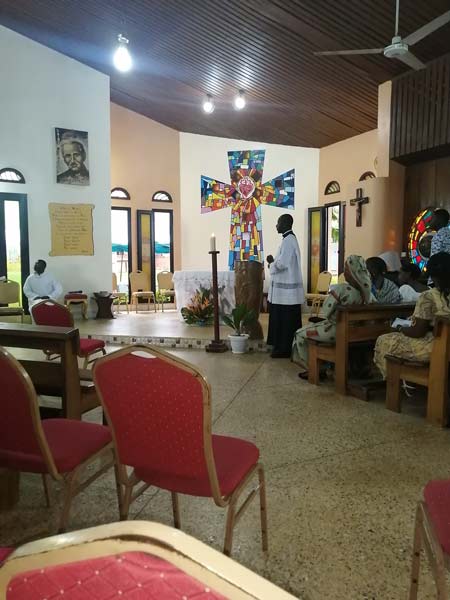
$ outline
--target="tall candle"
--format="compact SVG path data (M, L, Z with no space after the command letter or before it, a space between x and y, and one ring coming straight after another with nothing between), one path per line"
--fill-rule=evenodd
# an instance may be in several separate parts
M210 239L210 250L211 252L215 252L216 250L216 238L214 233L212 233Z

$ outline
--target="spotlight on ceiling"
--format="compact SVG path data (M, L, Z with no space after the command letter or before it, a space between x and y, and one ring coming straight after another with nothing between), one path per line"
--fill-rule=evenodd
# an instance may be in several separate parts
M246 102L244 92L243 90L240 90L234 99L233 103L236 110L241 110L246 106Z
M114 54L113 61L115 66L118 70L122 72L126 72L130 70L132 66L132 59L130 53L128 49L129 40L121 34L119 34L118 39L119 45Z
M203 103L203 109L205 113L210 114L214 111L215 107L211 94L207 94L205 101Z

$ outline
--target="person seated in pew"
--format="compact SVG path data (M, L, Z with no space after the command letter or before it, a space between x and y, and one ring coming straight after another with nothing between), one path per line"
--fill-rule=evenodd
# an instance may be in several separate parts
M379 304L396 304L401 302L401 298L398 287L393 282L386 278L387 268L385 261L379 257L370 257L366 262L368 270L370 274L372 282L372 293Z
M27 278L23 287L23 291L28 300L30 310L35 305L45 299L52 299L57 301L61 298L63 291L61 284L55 280L51 273L45 272L47 265L43 258L36 261L34 268L34 273Z
M364 260L361 256L351 255L346 260L344 269L345 283L335 285L326 298L323 305L323 312L324 318L321 322L303 327L296 332L292 349L292 360L302 366L305 370L298 375L302 378L307 380L308 358L308 340L311 339L327 343L334 343L336 339L336 330L337 310L338 306L365 304L372 301L371 288L371 279Z
M401 296L402 302L416 302L421 294L429 289L427 286L420 282L420 278L422 273L419 267L415 264L411 263L407 263L402 265L399 275L399 284L400 282L399 292Z
M379 255L379 256L385 263L387 267L387 271L384 276L391 281L399 288L399 274L401 267L401 259L399 253L394 251L386 251Z
M427 268L435 287L424 292L418 298L410 327L404 326L398 326L395 332L386 334L379 337L376 343L374 355L374 361L384 378L386 378L386 356L391 355L413 361L424 362L428 361L430 357L433 343L433 329L437 315L450 317L450 254L441 252L430 257Z

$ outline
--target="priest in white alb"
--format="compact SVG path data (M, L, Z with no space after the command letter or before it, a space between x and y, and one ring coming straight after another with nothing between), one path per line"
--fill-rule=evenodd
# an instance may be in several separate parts
M301 268L301 256L297 239L292 230L293 220L291 214L282 214L278 220L277 225L277 230L283 237L281 245L275 258L271 255L266 258L269 265L270 279L268 298L269 304L269 325L267 342L272 348L271 358L290 358L294 334L302 326L301 313L301 306L305 301Z
M45 299L52 299L57 301L61 298L63 291L61 284L57 281L54 278L50 273L46 272L46 268L47 264L44 260L40 259L36 261L34 268L34 273L27 278L24 285L23 290L28 300L29 308Z

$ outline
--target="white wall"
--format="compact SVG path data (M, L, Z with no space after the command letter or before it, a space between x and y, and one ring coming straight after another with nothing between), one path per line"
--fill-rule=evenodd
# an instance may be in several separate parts
M110 108L109 77L0 26L0 167L15 167L25 175L26 185L0 183L0 192L23 193L28 194L30 268L38 257L47 261L49 270L60 280L65 290L82 289L86 292L111 289L110 176ZM48 202L75 203L91 203L96 206L93 212L94 228L94 256L49 257L50 245L50 225L48 211ZM89 132L89 154L90 186L56 184L54 127L83 130Z
M266 149L263 178L265 182L293 168L295 169L295 209L292 213L294 218L294 229L297 235L302 253L303 273L306 284L308 235L307 228L307 208L318 205L319 149L286 146L181 133L180 138L180 162L182 270L210 269L209 239L212 232L216 234L219 254L219 269L228 270L228 256L231 208L205 214L201 214L201 203L200 180L202 174L226 182L230 182L227 152L233 150ZM278 217L288 210L262 206L264 250L265 256L276 253L281 239L275 228Z

